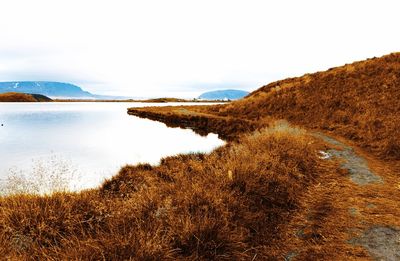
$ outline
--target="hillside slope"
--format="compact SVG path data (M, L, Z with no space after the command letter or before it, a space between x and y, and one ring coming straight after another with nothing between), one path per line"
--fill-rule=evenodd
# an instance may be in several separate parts
M0 102L46 102L51 101L53 100L43 95L37 94L30 94L22 93L10 92L8 93L0 93Z
M383 159L392 160L400 160L400 116L400 53L394 53L385 56L342 66L324 72L320 72L274 82L260 88L243 99L222 105L195 107L186 107L185 111L194 113L178 113L175 108L133 108L129 110L130 114L162 120L165 118L167 122L174 122L176 126L187 127L187 121L196 129L196 121L191 121L194 116L202 114L201 126L206 125L214 131L232 140L243 132L265 127L275 119L285 119L292 123L312 129L316 129L341 136L354 142L361 147ZM237 126L233 128L224 124L216 128L215 118L234 120Z
M246 98L223 107L214 108L210 111L220 116L228 116L255 120L259 120L266 116L282 119L311 128L315 128L332 132L355 142L364 148L384 158L391 159L400 159L400 101L400 53L395 53L379 58L371 59L331 69L327 71L304 75L303 77L288 79L269 84L252 93Z
M333 172L326 170L325 175L316 177L314 186L308 187L306 196L299 200L303 208L294 211L288 226L284 231L287 237L284 241L290 250L287 255L278 255L286 260L400 260L400 247L398 243L400 222L397 218L400 214L400 175L400 102L400 53L395 53L379 58L375 58L300 77L283 80L266 85L241 100L222 105L195 107L132 108L127 111L131 114L164 122L168 125L192 129L201 134L214 132L229 140L241 142L243 134L267 127L277 120L286 120L306 129L307 133L324 141L327 147L324 151L319 151L321 159L326 159L328 163L336 162L340 168ZM360 252L360 247L368 252L367 256Z

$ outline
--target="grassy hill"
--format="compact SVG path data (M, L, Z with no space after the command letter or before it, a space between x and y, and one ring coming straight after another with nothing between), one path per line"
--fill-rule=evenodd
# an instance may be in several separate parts
M131 109L132 114L144 117L156 117L170 123L174 122L178 126L182 123L181 118L193 118L191 124L196 126L196 116L202 116L201 125L207 122L207 127L227 138L233 139L242 133L265 127L275 119L285 119L292 123L312 129L317 129L341 136L354 142L368 151L385 159L400 159L400 118L398 114L400 110L400 53L394 53L383 57L370 59L315 73L271 83L249 94L246 98L223 105L208 107L185 108L195 113L183 114L173 108L164 108L160 110L156 108ZM216 123L228 120L232 121L230 125Z
M43 95L37 94L15 93L17 92L7 92L9 93L4 93L0 94L0 102L45 102L52 101L51 99Z
M189 127L202 134L214 132L227 140L227 144L209 154L179 155L162 159L158 167L144 164L123 167L118 174L98 188L78 193L61 192L46 196L26 194L0 197L0 255L6 259L141 260L339 260L397 259L400 250L397 241L400 235L399 159L399 91L400 53L386 56L339 67L327 71L271 83L252 93L244 99L223 105L131 108L129 114L161 121L171 126Z
M245 99L232 103L224 107L215 108L210 111L220 116L228 115L232 117L244 118L257 121L265 117L271 117L279 119L286 119L290 122L312 128L331 132L351 140L355 142L367 150L387 159L400 159L400 101L400 53L395 53L379 58L371 59L331 69L325 72L304 75L303 77L288 79L266 85L254 92Z

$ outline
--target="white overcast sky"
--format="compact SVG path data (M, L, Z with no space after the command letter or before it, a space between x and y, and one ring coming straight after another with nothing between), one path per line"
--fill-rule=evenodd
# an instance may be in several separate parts
M170 96L193 97L206 90L236 88L250 91L275 80L304 74L400 50L400 1L339 0L291 1L287 0L271 1L197 0L159 0L128 1L120 0L0 0L0 81L34 80L72 82L93 93L142 97Z

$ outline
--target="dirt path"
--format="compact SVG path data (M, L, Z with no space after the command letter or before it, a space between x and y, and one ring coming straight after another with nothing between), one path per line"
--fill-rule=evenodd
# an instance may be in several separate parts
M343 176L337 176L325 177L323 186L317 184L306 200L305 210L294 219L294 226L292 232L296 235L297 247L290 249L285 256L284 260L302 260L311 257L324 259L337 249L342 249L344 253L332 257L333 259L358 260L372 259L377 260L400 260L400 210L399 200L400 188L396 170L392 169L385 163L363 154L360 150L334 138L321 133L312 133L312 135L324 141L327 146L326 150L320 152L320 158L326 160L339 160L341 169L345 171ZM302 227L297 225L303 223Z
M358 185L365 185L373 183L381 183L383 182L382 178L369 169L368 165L367 160L360 155L356 154L353 148L333 138L325 135L321 133L315 133L312 135L323 140L327 143L335 147L329 149L325 152L320 152L322 153L322 157L328 159L332 157L338 159L342 162L341 167L349 172L351 180Z

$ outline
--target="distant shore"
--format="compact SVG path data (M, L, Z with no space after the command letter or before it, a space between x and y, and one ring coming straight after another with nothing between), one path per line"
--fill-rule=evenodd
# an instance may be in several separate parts
M113 99L108 100L106 99L52 99L46 96L38 94L19 93L15 92L11 92L7 93L0 93L0 102L122 102L145 103L171 103L175 102L184 103L184 102L191 103L215 103L228 102L231 100L214 100L192 99L170 98L164 98L142 99L144 100L138 99L125 99L121 100Z
M106 100L102 99L98 100L90 99L54 99L51 101L56 102L132 102L141 103L139 102L146 103L163 103L182 102L186 102L191 103L195 102L202 103L213 103L230 102L230 100L206 100L190 99L170 98L155 98L153 99L146 99L142 100L138 99L134 99L114 100Z
M0 96L0 102L50 102L53 100L52 99L46 96L38 94L32 94L13 92L9 92L7 93L1 93Z

